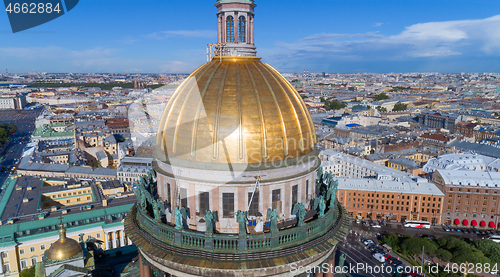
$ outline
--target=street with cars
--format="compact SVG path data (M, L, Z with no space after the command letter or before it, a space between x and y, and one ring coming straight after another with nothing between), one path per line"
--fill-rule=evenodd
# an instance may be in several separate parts
M14 172L20 160L23 149L30 140L31 135L35 128L35 121L40 111L39 109L35 110L24 110L20 111L16 110L4 110L0 111L0 124L4 123L14 123L17 127L17 131L11 136L6 144L0 147L0 155L1 159L0 164L0 184L2 184L9 175Z

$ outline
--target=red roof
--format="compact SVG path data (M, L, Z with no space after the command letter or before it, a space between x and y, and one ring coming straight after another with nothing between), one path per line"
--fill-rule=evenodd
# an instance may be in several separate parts
M477 221L476 220L472 220L471 223L472 226L477 226Z
M480 224L481 227L485 227L486 226L486 222L485 221L481 221Z
M106 125L109 126L129 126L129 122L128 118L111 118L106 120Z
M425 133L419 136L422 138L425 138L435 140L446 142L449 140L449 137L443 134L438 134L432 133L434 134Z
M464 219L462 222L462 224L467 226L469 223L467 219Z
M490 226L488 227L494 228L495 227L495 223L492 221L490 221L488 225Z
M460 220L459 219L455 219L454 222L455 225L459 225L460 224Z

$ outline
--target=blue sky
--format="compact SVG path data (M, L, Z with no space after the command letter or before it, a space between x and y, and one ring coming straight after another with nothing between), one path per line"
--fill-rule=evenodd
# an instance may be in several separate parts
M257 2L255 25L258 55L266 62L283 72L302 72L305 68L312 72L346 73L365 72L500 72L500 0L490 0L451 1L445 0L368 0L330 1L325 0L291 1L262 0ZM135 73L188 73L206 61L206 43L216 42L216 22L214 1L201 0L183 1L161 0L82 0L73 10L61 17L40 26L15 34L11 32L6 11L0 11L0 71L19 72L92 72Z

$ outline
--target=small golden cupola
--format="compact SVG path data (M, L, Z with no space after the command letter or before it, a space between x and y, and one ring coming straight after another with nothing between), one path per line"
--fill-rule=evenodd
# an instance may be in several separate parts
M47 250L45 254L48 259L55 261L60 261L68 259L76 256L82 251L82 247L80 245L76 240L66 237L66 229L65 229L61 219L60 227L59 232L59 239L51 245L51 247Z

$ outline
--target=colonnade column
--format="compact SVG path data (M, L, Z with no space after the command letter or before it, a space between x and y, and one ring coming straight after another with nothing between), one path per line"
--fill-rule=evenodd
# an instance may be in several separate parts
M239 13L235 12L233 17L234 31L234 42L237 43L239 42L239 27L238 22L239 22L238 18L238 14Z
M125 246L126 244L126 240L124 230L121 230L121 237L120 235L121 241L121 247Z
M141 255L140 260L140 277L150 277L152 276L151 272L151 268L150 267L145 261L143 257Z
M334 277L334 273L335 259L334 257L330 258L325 262L329 264L328 268L329 270L323 275L326 277ZM333 270L330 270L331 268Z
M2 252L0 252L0 274L1 274L5 273L3 271L3 263Z
M116 242L116 231L112 231L114 232L111 232L112 236L112 248L116 248L117 247Z
M106 250L110 249L108 237L108 233L106 232L104 232L105 246Z
M251 39L251 44L255 44L254 37L254 17L252 14L251 19L251 35L250 33Z

